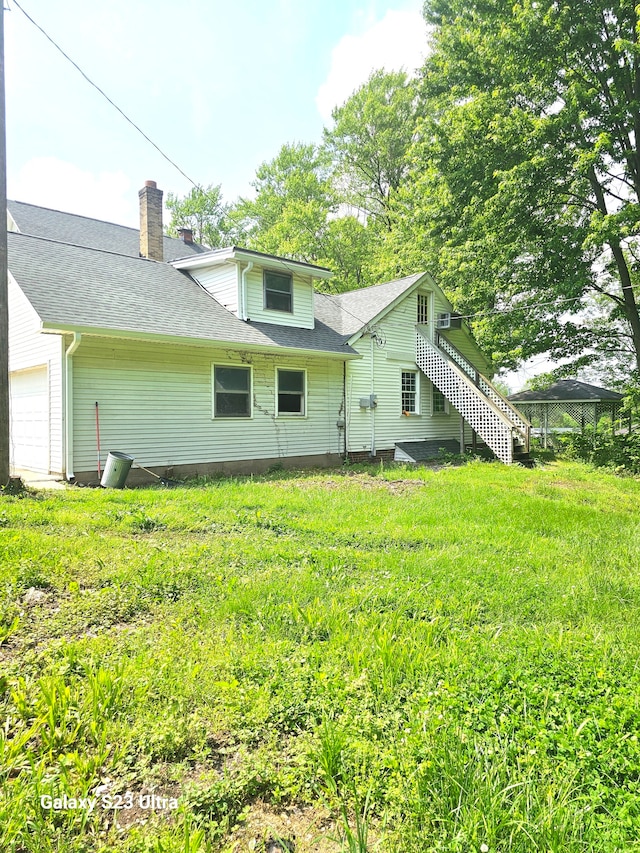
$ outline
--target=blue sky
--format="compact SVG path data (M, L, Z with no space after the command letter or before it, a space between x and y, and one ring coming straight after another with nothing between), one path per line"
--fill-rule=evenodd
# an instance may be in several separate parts
M330 123L331 108L341 102L377 68L417 68L426 52L426 30L420 14L421 0L325 0L317 3L300 0L172 0L117 0L96 4L81 0L19 0L20 4L99 86L198 184L220 183L228 201L247 192L258 164L275 156L284 142L320 140L323 125ZM137 190L150 178L166 192L185 194L192 186L100 96L25 17L12 0L6 0L5 27L8 176L8 197L135 226L137 222Z

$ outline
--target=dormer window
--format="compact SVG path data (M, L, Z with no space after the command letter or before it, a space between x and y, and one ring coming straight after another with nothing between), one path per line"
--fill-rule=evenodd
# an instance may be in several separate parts
M264 305L265 309L280 311L289 313L293 313L293 284L292 275L288 273L277 272L269 270L264 270Z

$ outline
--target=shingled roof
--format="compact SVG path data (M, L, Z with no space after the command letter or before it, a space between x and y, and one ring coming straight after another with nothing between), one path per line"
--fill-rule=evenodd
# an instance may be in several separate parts
M350 338L380 314L426 274L422 272L396 280L336 295L316 294L315 306L316 316L346 339Z
M11 217L20 233L27 234L74 245L87 247L137 258L140 252L140 242L139 233L137 229L98 220L87 217L11 200L6 203ZM195 243L189 244L177 238L163 236L164 260L168 261L208 252L208 248Z
M48 329L108 330L127 334L158 335L236 343L248 346L283 347L355 355L346 342L392 305L426 274L419 273L389 282L336 295L315 294L315 328L311 330L241 320L228 311L187 274L171 264L183 259L227 256L231 249L210 250L203 246L164 236L164 263L140 258L139 230L86 217L15 201L9 201L9 266L14 277ZM236 248L232 250L274 260L273 256Z
M170 264L9 232L8 237L9 269L47 329L60 331L71 330L119 333L148 336L169 336L196 341L235 343L249 347L281 347L345 355L354 354L344 343L343 338L324 323L318 322L313 330L242 321L228 311L191 277L177 270Z
M609 390L573 379L566 379L558 381L545 390L527 390L510 395L508 399L513 402L586 402L619 401L623 400L623 395Z

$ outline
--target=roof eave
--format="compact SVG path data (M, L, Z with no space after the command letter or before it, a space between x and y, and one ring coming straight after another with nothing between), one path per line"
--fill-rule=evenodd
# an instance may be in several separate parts
M312 276L314 278L326 280L333 276L333 272L329 269L302 262L284 259L249 250L244 250L233 246L226 249L220 249L169 262L177 269L182 270L195 269L232 262L259 262L266 266Z
M363 335L367 327L370 327L380 320L388 313L396 307L404 298L422 285L427 278L436 286L437 286L430 273L425 272L411 285L410 285L397 296L383 309L346 340L346 345L351 346L359 340Z
M588 398L583 399L573 398L538 398L516 399L512 397L508 397L509 401L515 403L533 403L538 404L551 403L622 403L623 399L622 395L620 398Z
M246 343L235 340L223 340L162 334L70 324L56 324L43 322L41 326L41 332L47 334L70 334L76 332L86 336L113 338L119 339L204 347L223 347L228 350L231 346L234 350L250 351L258 353L279 350L288 353L342 360L351 360L362 358L358 352L342 352L331 350L290 347L277 344L269 345Z

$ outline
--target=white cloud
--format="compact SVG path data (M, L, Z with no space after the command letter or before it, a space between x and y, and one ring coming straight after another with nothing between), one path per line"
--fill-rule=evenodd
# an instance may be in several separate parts
M427 51L427 34L426 25L420 11L395 11L391 10L379 21L371 25L359 35L345 35L333 50L331 66L326 79L319 89L316 98L317 108L326 123L330 122L332 109L344 103L354 91L367 80L373 70L383 68L388 71L403 69L410 73L422 65Z
M130 179L123 171L94 173L84 171L69 163L54 157L38 157L30 160L14 175L8 177L8 197L16 200L134 227L138 225L138 204L137 193L132 191Z

